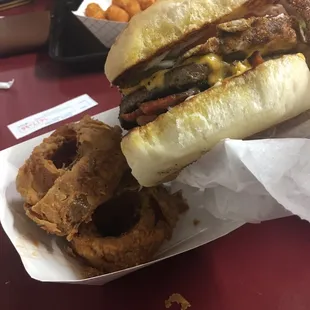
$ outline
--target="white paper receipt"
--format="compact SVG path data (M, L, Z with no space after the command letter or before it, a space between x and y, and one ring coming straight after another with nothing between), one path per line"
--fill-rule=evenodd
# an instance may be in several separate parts
M24 137L34 132L53 124L69 118L78 114L99 104L89 96L85 94L52 108L28 117L7 126L17 140L18 139Z

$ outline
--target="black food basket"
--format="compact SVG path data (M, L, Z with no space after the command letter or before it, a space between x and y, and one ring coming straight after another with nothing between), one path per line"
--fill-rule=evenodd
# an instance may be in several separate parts
M71 0L67 1L63 0L56 0L52 9L51 16L51 22L49 44L49 56L55 61L65 63L73 69L79 71L99 71L103 72L105 62L109 49L102 44L83 24L72 12L78 8L82 1L83 0Z

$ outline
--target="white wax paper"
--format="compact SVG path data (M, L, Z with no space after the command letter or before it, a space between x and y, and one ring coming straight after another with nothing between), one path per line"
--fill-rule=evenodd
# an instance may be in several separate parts
M188 194L216 217L222 219L250 222L258 222L282 217L294 214L310 222L310 139L310 112L308 111L295 118L255 136L252 140L245 141L228 139L220 143L211 151L181 172L173 186L175 189L185 188ZM264 137L271 137L274 139L261 139Z
M19 168L30 154L34 146L38 145L47 134L15 146L0 153L0 157L2 177L0 179L0 220L5 231L20 255L26 270L32 278L43 281L101 285L156 262L192 249L221 237L241 226L246 222L259 222L295 214L310 222L310 181L310 140L297 137L306 137L310 134L309 127L310 112L262 134L260 136L279 137L286 136L291 138L241 141L229 139L221 142L211 151L195 163L183 170L176 180L169 185L173 191L181 189L191 208L181 218L170 241L165 243L153 261L143 265L110 274L88 279L81 279L80 265L65 252L65 240L47 234L26 217L22 206L23 202L15 187L15 179ZM94 117L111 125L117 124L118 107ZM199 221L199 225L194 225L195 220Z

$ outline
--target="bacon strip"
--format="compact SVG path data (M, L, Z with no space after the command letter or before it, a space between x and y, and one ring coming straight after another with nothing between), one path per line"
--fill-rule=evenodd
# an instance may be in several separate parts
M198 93L200 91L197 89L189 89L191 90L178 94L171 95L166 97L151 101L144 103L141 104L139 108L146 115L152 115L156 114L158 115L167 111L168 108L179 104L185 100L185 99Z
M256 68L259 65L263 63L264 63L264 61L259 51L257 51L253 53L248 59L249 63L251 64L252 68Z
M130 122L135 122L138 117L143 115L143 112L139 109L138 109L134 110L134 111L130 113L122 114L119 116L124 120Z
M200 91L197 87L189 90L188 91L177 94L170 95L159 99L146 102L141 104L138 109L130 113L122 114L119 116L124 120L130 122L137 122L140 126L152 121L159 115L166 112L168 108L179 104L187 99L187 98L196 94Z

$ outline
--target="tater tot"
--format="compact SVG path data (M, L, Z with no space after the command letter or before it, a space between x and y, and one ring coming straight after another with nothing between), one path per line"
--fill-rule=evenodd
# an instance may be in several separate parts
M140 4L141 10L145 10L146 9L150 6L155 3L155 0L138 0L139 4Z
M129 15L131 17L140 12L141 10L139 2L136 0L112 0L112 4L113 4L125 10Z
M121 8L115 5L111 5L107 10L106 12L106 16L108 20L115 21L124 22L128 22L130 18L129 14L124 10Z
M85 11L85 15L88 17L90 17L98 19L105 19L105 12L98 4L94 3L90 3L87 7Z

